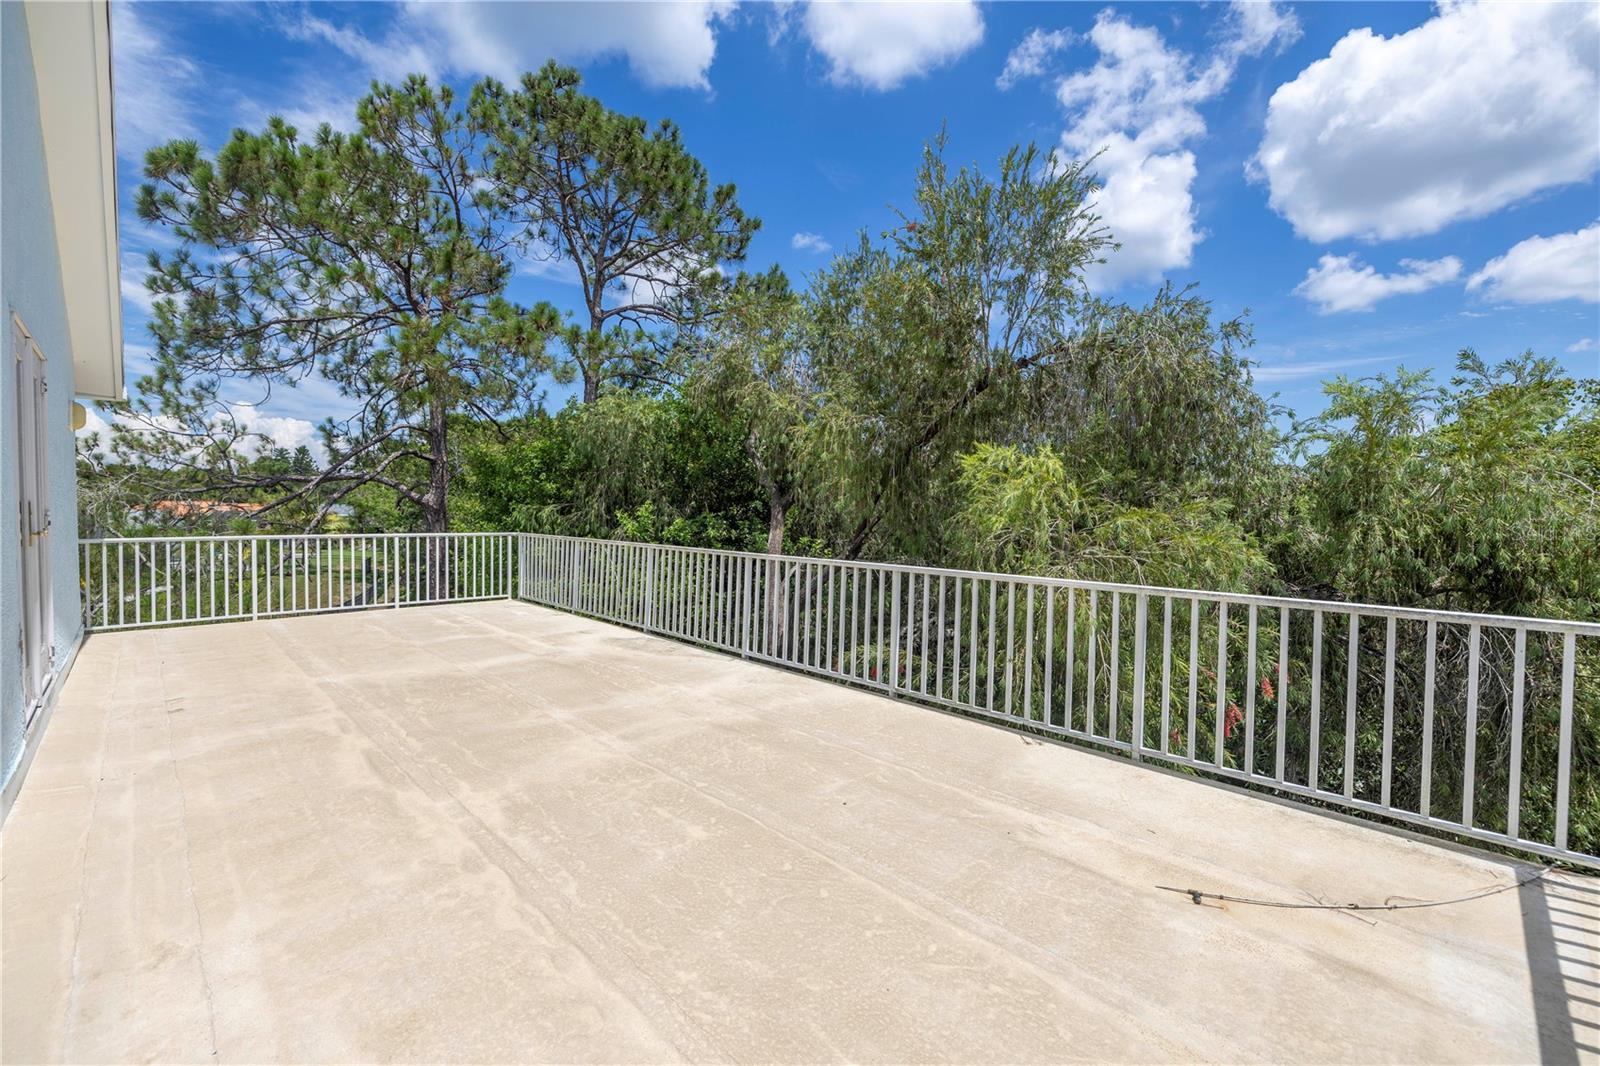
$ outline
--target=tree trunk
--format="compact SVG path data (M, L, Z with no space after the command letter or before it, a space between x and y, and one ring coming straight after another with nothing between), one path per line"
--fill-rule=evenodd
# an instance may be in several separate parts
M790 505L789 498L785 494L773 493L769 497L769 528L766 549L766 554L777 555L782 553L787 511Z
M428 451L429 457L429 482L422 503L424 532L440 535L448 531L448 482L447 425L442 383L436 382L429 403ZM429 549L425 554L424 595L431 599L442 599L448 594L450 577L446 545L442 539L429 538Z
M598 381L585 365L582 369L583 395L583 401L586 405L591 404L597 399L598 391Z
M429 481L422 501L424 532L441 533L448 530L448 470L446 414L444 401L436 388L434 397L430 399L429 424L427 437L429 458Z

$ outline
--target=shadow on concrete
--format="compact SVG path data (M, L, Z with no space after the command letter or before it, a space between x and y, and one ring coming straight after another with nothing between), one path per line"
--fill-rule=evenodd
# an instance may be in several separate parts
M1530 881L1518 889L1534 1005L1537 1019L1541 1062L1549 1064L1574 1064L1600 1056L1600 920L1600 880L1553 871L1544 878ZM1518 873L1526 879L1531 870Z

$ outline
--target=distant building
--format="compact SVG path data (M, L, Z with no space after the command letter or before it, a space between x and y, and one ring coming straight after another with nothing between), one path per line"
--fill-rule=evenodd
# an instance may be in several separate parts
M161 499L135 509L147 517L157 520L190 521L201 519L226 519L238 517L250 517L268 505L258 502L238 502L198 499Z

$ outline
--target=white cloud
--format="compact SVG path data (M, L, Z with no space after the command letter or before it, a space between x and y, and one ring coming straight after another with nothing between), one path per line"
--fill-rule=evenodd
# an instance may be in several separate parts
M1023 79L1042 76L1049 61L1055 54L1068 46L1072 39L1072 34L1066 30L1047 31L1036 28L1030 31L1008 56L1001 74L996 79L996 86L1004 92Z
M1570 353L1578 353L1593 350L1597 348L1595 338L1585 337L1567 346L1566 351Z
M1346 357L1298 363L1288 362L1278 364L1254 366L1251 371L1252 379L1259 384L1293 380L1351 370L1358 367L1382 363L1395 363L1398 357L1391 355L1380 355L1370 357L1356 358Z
M375 80L396 84L415 72L439 83L452 75L473 78L488 75L513 84L551 59L574 64L617 58L625 59L636 76L649 87L709 89L708 72L715 54L717 28L736 8L735 0L686 0L672 4L624 0L611 3L585 3L560 0L538 3L502 3L472 0L456 3L409 0L385 31L373 35L307 11L269 8L282 32L291 39L331 46L353 62L315 69L279 93L271 107L246 97L234 108L246 124L262 125L270 115L278 115L304 133L326 123L344 132L356 129L355 107Z
M117 154L128 160L142 161L146 149L176 138L198 139L193 100L202 80L199 66L180 51L149 18L145 5L119 1L111 5L115 94L113 99Z
M327 461L327 453L316 425L308 420L262 414L253 404L229 403L228 409L237 425L249 434L238 441L236 453L251 459L267 451L269 438L273 447L283 447L292 451L302 445L308 447L318 465ZM159 415L147 420L113 414L108 420L95 405L86 405L86 424L75 433L81 444L91 433L97 435L97 454L105 456L112 437L112 422L141 435L165 432L181 432L181 425L171 418ZM212 423L225 433L231 430L221 414Z
M832 251L832 244L820 235L808 232L798 232L792 237L791 247L796 250L814 252L820 254L826 254Z
M252 436L241 442L241 449L246 455L255 456L267 449L266 438L270 439L272 446L286 448L292 451L302 445L308 448L319 464L326 461L326 452L319 432L315 424L305 419L267 415L254 405L242 403L230 403L228 407L235 421Z
M1519 303L1538 303L1575 299L1592 303L1600 301L1600 221L1579 231L1547 237L1532 237L1518 243L1502 255L1491 260L1467 282L1470 290L1483 292L1488 298Z
M1480 217L1543 189L1587 179L1600 163L1600 6L1583 3L1445 3L1434 17L1413 30L1387 38L1362 28L1348 33L1329 53L1276 90L1269 103L1264 135L1249 172L1268 183L1271 206L1309 240L1324 242L1345 238L1388 239L1431 233L1456 220Z
M830 61L829 79L839 85L858 85L877 90L893 89L911 77L920 76L961 56L981 42L985 25L975 0L953 0L949 2L840 0L810 3L803 20L804 31L814 48Z
M1401 270L1384 275L1354 256L1324 255L1294 291L1314 303L1319 314L1371 310L1378 302L1396 295L1419 293L1454 280L1460 276L1462 265L1458 258L1449 256L1436 260L1404 259L1400 261Z
M462 75L488 74L505 81L514 81L526 70L537 70L549 58L575 63L615 57L625 57L633 73L648 87L709 89L708 73L715 54L717 29L736 6L727 0L685 0L673 3L626 2L610 3L560 2L530 3L476 2L451 3L411 2L404 8L409 31L397 40L412 41L418 31L441 48L442 66Z
M146 255L124 251L121 257L119 276L122 301L125 309L133 310L147 317L152 315L155 296L145 285L145 279L149 271Z
M1065 155L1078 160L1100 153L1093 166L1103 185L1093 204L1121 248L1089 274L1092 286L1108 290L1127 281L1155 279L1167 270L1187 266L1203 234L1196 221L1191 188L1197 172L1192 147L1207 131L1197 106L1216 97L1228 86L1240 60L1292 39L1300 30L1292 14L1270 5L1236 3L1230 8L1217 49L1206 62L1168 46L1156 29L1135 25L1108 10L1099 15L1087 38L1100 54L1094 66L1065 77L1058 83L1057 94L1070 119L1060 141Z
M1260 55L1271 49L1280 49L1298 40L1303 32L1293 11L1268 0L1241 0L1232 5L1230 12L1231 19L1223 44L1223 50L1237 57Z

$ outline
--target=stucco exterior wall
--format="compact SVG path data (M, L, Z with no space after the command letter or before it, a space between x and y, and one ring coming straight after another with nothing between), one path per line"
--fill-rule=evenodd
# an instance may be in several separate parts
M54 228L26 14L21 3L0 3L0 202L0 304L3 308L4 364L0 379L0 439L5 442L0 463L0 676L0 789L9 794L26 748L21 668L21 573L18 528L18 468L12 440L16 406L10 315L19 315L47 358L49 499L52 521L50 540L55 617L54 630L57 666L64 665L82 636L78 570L75 447L70 422L73 375L65 293Z

